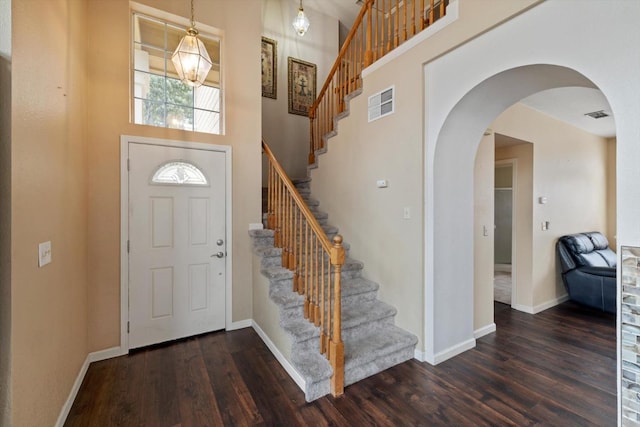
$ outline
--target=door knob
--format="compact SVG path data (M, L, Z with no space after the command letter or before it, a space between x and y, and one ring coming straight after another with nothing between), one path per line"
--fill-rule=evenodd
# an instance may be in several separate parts
M224 252L221 251L215 254L211 255L211 257L223 258L225 256Z
M222 246L224 243L225 242L221 239L218 239L216 242L216 243L218 246Z

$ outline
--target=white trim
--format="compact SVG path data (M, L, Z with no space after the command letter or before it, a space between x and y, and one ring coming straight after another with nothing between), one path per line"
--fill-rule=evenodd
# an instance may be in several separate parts
M512 270L512 264L494 264L494 271L503 272L511 272Z
M415 349L414 352L414 359L418 360L420 362L425 362L426 360L426 356L425 352L417 349Z
M103 350L90 353L88 356L89 363L91 363L109 359L125 355L128 353L121 348L123 347L114 347Z
M391 51L362 71L361 76L363 78L368 77L367 76L405 53L411 49L418 45L458 19L459 14L458 1L454 0L447 6L445 16L438 20L428 27L395 49Z
M475 347L476 343L475 337L466 341L462 342L447 349L435 355L434 361L433 365L436 365L460 354Z
M129 209L129 176L127 166L129 144L134 143L211 151L223 152L225 156L226 175L225 179L226 225L226 251L228 255L225 259L226 276L225 293L225 329L233 325L232 316L232 269L233 265L232 258L233 253L232 234L232 150L230 146L154 138L125 135L121 135L120 188L121 213L120 214L121 228L120 232L121 286L120 290L121 298L120 316L121 320L120 347L121 354L127 354L129 349L127 326L129 312L128 307L128 292L129 288L128 277L129 266L127 249Z
M543 303L536 306L529 306L513 304L512 308L529 314L537 314L548 309L563 303L569 300L569 295L565 294L561 296L547 301Z
M69 414L78 392L81 386L87 371L90 363L89 359L90 355L88 355L83 363L70 391L68 397L63 406L61 410L58 418L55 425L57 427L63 427Z
M232 331L247 328L252 327L253 322L252 319L247 319L239 321L235 322L230 323L232 324L227 324L226 331Z
M478 329L474 331L474 338L477 339L494 332L496 331L496 326L495 322L485 326Z
M290 363L271 340L255 321L252 321L252 327L258 334L281 365L302 391L305 392L306 390L306 382L300 374Z

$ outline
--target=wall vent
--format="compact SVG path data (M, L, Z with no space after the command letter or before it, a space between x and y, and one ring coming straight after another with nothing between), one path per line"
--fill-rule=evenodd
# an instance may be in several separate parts
M587 113L584 115L595 119L599 119L607 117L610 115L603 110L600 110L598 111Z
M393 86L373 95L368 98L368 121L371 122L393 113L394 111L394 86Z

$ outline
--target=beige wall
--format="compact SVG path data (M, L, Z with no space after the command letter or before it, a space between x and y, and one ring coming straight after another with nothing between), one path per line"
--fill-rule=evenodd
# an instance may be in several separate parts
M260 123L261 119L260 78L261 1L257 0L216 0L197 3L196 21L224 30L222 60L225 101L225 135L211 135L129 124L129 30L130 26L129 3L125 0L89 0L89 26L93 29L89 35L89 159L89 264L90 350L94 351L120 345L120 184L119 180L120 160L119 137L123 134L226 145L232 146L233 224L233 294L232 321L251 319L252 312L251 269L247 267L251 257L249 238L247 232L249 222L260 222ZM144 0L140 3L180 16L188 16L189 10L187 2L174 0Z
M27 0L12 2L12 142L11 146L12 276L12 344L11 389L12 395L12 426L49 426L54 424L87 355L87 166L87 146L86 113L87 109L86 48L86 2L78 0ZM52 263L42 268L37 265L38 242L52 241Z
M609 241L611 248L615 251L617 247L617 220L616 216L617 212L617 189L616 184L617 164L616 157L617 143L616 138L609 138L607 141L607 159L608 163L607 168L607 199L606 203L607 209L607 226L606 235Z
M303 8L311 23L308 31L302 38L295 33L291 24L297 12L297 6L289 0L262 0L263 8L262 17L263 35L277 41L278 63L277 99L262 97L262 135L287 173L293 178L300 178L308 176L306 168L309 151L309 117L288 113L288 56L316 64L317 68L316 90L319 91L335 61L338 53L338 20L307 7Z
M561 235L586 231L596 231L607 232L607 180L609 166L607 140L576 128L517 103L499 116L491 126L497 133L533 143L533 195L522 201L519 187L515 221L519 224L516 237L517 303L533 309L543 306L566 294L556 267L555 243ZM532 266L530 280L522 276L521 268L522 256L520 242L528 240L524 233L532 237ZM524 230L520 227L521 214L532 211L532 227ZM496 159L510 158L506 151L498 150ZM523 162L518 160L518 182L523 174ZM549 231L543 231L541 225L542 221L550 221ZM548 201L545 205L538 203L539 197L547 197Z
M424 88L424 64L540 1L533 0L515 2L508 0L493 0L490 9L484 2L459 0L459 19L386 65L370 67L368 75L364 78L363 93L350 102L351 115L338 123L338 135L329 140L327 154L318 157L319 168L312 171L312 192L321 202L320 208L330 213L330 222L339 227L346 240L351 243L351 255L365 262L364 276L380 283L380 298L398 308L397 324L417 335L420 339L418 350L424 350L424 247L423 230L424 200L423 169L424 109L428 108L422 95ZM367 97L395 84L395 114L367 124ZM374 182L379 179L389 179L389 188L377 189ZM403 220L403 207L410 207L411 219Z
M11 42L11 0L0 0L0 344L0 398L0 425L10 425L11 415L10 405L11 357L11 202Z
M475 161L474 180L474 305L474 331L493 326L494 321L493 301L494 297L493 287L494 269L494 161L495 150L494 145L494 133L484 136L478 148Z

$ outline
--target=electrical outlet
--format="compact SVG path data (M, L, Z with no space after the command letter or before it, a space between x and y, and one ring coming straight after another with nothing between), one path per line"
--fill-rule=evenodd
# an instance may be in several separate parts
M403 219L409 219L411 218L411 214L410 209L409 207L404 207L403 214Z
M38 263L39 267L42 267L52 262L52 256L51 241L47 241L39 244L38 249L39 254Z
M377 180L376 182L376 186L379 188L384 188L388 187L388 181L385 179L381 179L383 180Z

